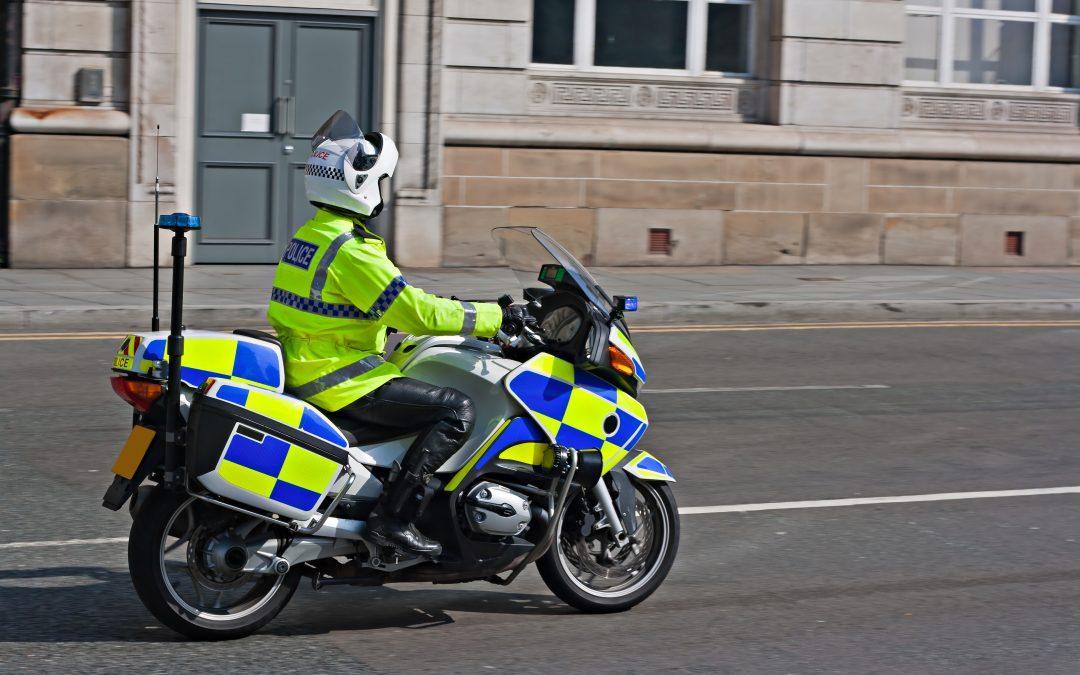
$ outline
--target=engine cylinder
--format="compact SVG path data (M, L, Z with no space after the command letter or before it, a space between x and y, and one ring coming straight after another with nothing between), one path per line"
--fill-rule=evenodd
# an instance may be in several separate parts
M502 485L488 481L484 481L471 488L466 496L465 514L470 526L474 531L491 536L517 536L524 532L532 518L531 502L527 496Z

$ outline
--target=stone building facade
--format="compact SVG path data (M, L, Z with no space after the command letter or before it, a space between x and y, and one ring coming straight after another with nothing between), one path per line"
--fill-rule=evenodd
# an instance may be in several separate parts
M1080 0L317 0L223 0L205 4L184 0L25 0L22 4L22 99L10 118L9 256L12 266L136 266L149 264L156 148L165 210L196 210L207 223L193 257L204 262L271 262L306 209L296 191L312 120L342 106L397 139L402 155L392 207L380 220L402 266L499 264L488 231L500 225L540 225L596 265L672 265L842 263L1021 265L1080 264Z

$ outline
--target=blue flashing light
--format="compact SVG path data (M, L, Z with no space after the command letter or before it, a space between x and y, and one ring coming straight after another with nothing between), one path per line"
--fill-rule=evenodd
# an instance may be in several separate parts
M627 296L625 300L624 311L632 312L637 311L638 307L638 298L635 296Z
M160 216L158 227L165 229L180 230L196 230L201 229L201 222L200 217L184 213L173 213Z

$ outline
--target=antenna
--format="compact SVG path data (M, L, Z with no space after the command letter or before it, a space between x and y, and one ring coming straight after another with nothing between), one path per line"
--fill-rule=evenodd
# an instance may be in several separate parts
M160 220L160 174L159 170L160 144L160 125L156 125L155 148L154 212L153 242L153 290L152 309L151 330L156 332L160 330L159 307L159 244L158 227Z

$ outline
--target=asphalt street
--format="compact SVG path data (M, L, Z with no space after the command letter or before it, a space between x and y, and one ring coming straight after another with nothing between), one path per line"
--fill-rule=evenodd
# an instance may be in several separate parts
M128 578L123 542L70 543L126 537L129 518L99 507L113 458L128 431L129 411L107 385L108 363L119 341L115 339L20 339L0 343L0 671L285 672L522 672L949 673L1078 672L1080 658L1080 494L1061 494L684 515L680 556L660 592L627 614L584 616L559 603L531 570L508 589L477 583L454 586L408 585L372 589L332 588L316 593L305 585L278 619L256 636L228 643L186 643L157 624L138 602ZM651 376L644 399L653 423L642 445L666 461L677 477L679 506L689 507L1080 486L1080 326L909 327L639 332L634 338Z

